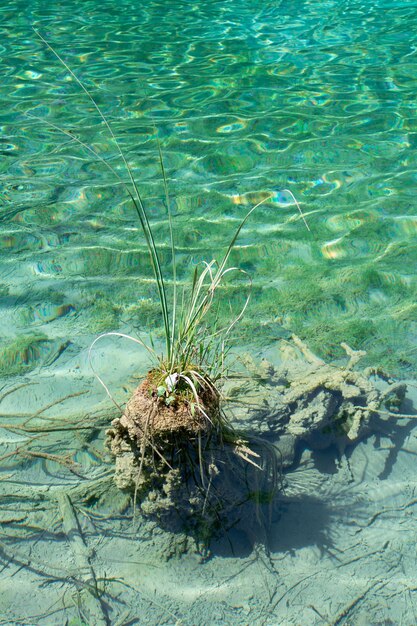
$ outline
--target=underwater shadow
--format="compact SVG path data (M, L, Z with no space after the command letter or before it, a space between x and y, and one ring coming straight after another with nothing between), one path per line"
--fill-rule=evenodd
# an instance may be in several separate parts
M333 546L327 531L330 525L331 519L330 510L325 501L317 496L303 494L291 497L283 495L279 498L278 517L271 525L268 535L268 548L271 552L278 553L286 552L292 553L299 549L311 546L317 546L321 553L329 552Z
M381 437L388 437L393 447L391 447L383 469L378 476L380 480L387 479L390 475L396 462L399 453L404 450L404 444L416 427L417 423L414 419L407 419L405 423L393 420L388 421L378 417L375 420L375 441L374 446L377 450L382 446ZM412 415L416 410L411 401L407 401L403 412Z
M274 501L272 509L266 510L264 506L261 514L263 519L259 520L259 512L247 509L239 522L233 528L229 529L221 536L212 541L210 548L211 555L226 558L248 558L260 545L269 553L292 553L302 548L310 546L317 546L322 553L329 552L334 547L327 531L331 520L330 511L325 502L319 498L307 495L292 497L279 494ZM254 514L258 516L255 522Z

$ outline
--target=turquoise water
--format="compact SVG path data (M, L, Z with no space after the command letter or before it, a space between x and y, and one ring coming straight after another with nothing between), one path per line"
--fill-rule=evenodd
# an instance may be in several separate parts
M244 213L261 199L272 197L256 210L239 238L232 260L253 276L252 305L232 339L239 350L271 351L277 340L295 331L320 356L330 361L342 357L341 341L368 353L363 362L396 377L416 378L417 282L416 140L417 48L417 2L290 1L222 0L135 3L129 0L49 2L2 2L0 9L1 108L0 285L2 416L9 421L11 413L32 415L66 395L82 393L87 422L103 395L87 367L87 349L96 334L109 331L160 333L161 321L145 245L128 198L100 161L51 125L62 127L92 147L124 177L115 146L87 96L31 29L37 28L87 86L110 121L132 167L150 215L166 272L171 271L167 225L156 135L163 151L175 224L180 281L186 281L198 262L220 257ZM300 617L265 582L251 597L227 604L226 596L237 594L233 585L219 601L208 587L199 595L192 592L192 581L205 577L197 564L189 561L158 573L155 590L183 572L183 601L171 594L159 609L151 585L141 594L140 580L149 574L144 565L137 580L132 569L118 574L131 589L113 584L106 599L111 623L260 624L348 623L342 613L352 599L342 594L322 610L313 600L323 584L305 593L300 604L316 608ZM27 572L27 593L38 593L40 607L6 613L5 623L82 624L74 592L65 588L59 605L57 585L37 577L25 548L32 541L34 555L50 527L59 564L66 559L56 507L44 503L45 515L30 513L29 530L18 521L11 522ZM124 378L145 372L148 363L132 348L109 342L100 364L121 399ZM26 484L78 479L46 458L18 459L5 460L5 477ZM82 436L52 435L37 452L56 454L64 448L94 477L103 471L101 439L93 448ZM128 532L123 513L114 513L108 523L88 510L84 511L104 579L114 577L100 548L103 537ZM413 590L402 605L390 586L392 610L373 618L372 623L412 623ZM308 543L300 530L296 546L288 539L276 550L275 565L287 551L301 562ZM414 475L407 463L415 454L410 447L394 472L398 493L400 477ZM124 604L140 599L148 620L133 622ZM324 558L313 567L324 576L332 550L323 540ZM214 584L222 579L216 558L205 571ZM384 561L372 597L377 598L390 567ZM242 303L241 284L228 287L233 307ZM398 544L402 519L391 542L408 564L409 553ZM4 438L6 455L22 436L15 433ZM147 544L145 558L155 563L161 550ZM370 460L371 484L384 470ZM349 496L345 495L338 524L348 516ZM68 414L79 411L78 396L68 400ZM306 228L287 189L299 203L310 230ZM406 503L394 498L391 509L405 510ZM210 622L203 619L207 606L216 607ZM292 606L298 596L287 591ZM49 603L45 585L53 587ZM362 447L354 452L360 463ZM245 563L255 562L248 552Z
M92 90L127 153L152 216L159 241L166 241L162 188L154 129L156 125L168 174L183 276L188 274L191 263L218 256L246 207L271 193L274 200L261 206L240 238L235 260L256 279L251 318L240 327L244 335L269 341L281 324L308 340L324 356L339 356L341 340L368 351L368 363L386 366L394 374L416 371L416 313L414 171L415 96L413 26L416 16L413 2L394 7L380 2L364 7L359 3L259 3L207 2L201 7L188 2L167 5L150 2L145 9L130 3L66 3L57 10L42 3L3 5L2 67L3 205L2 257L6 264L12 252L18 261L11 272L7 264L3 290L16 278L6 300L17 320L5 335L43 331L66 336L85 328L110 330L121 324L154 325L150 288L137 283L151 272L130 204L107 171L87 153L48 126L47 121L64 126L97 149L122 171L113 145L92 106L62 66L31 31L32 24L41 31ZM282 190L291 189L306 215L312 233L306 230L293 203ZM24 285L30 291L26 303L15 293ZM27 111L44 119L45 123L24 117ZM138 297L146 300L141 312Z

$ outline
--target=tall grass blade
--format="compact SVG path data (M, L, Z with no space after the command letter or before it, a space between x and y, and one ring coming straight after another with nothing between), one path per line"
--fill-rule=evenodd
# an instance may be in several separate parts
M157 133L156 138L158 150L160 166L163 180L166 208L168 217L170 237L173 281L173 297L171 335L171 349L174 344L175 340L177 306L177 286L176 263L174 232L172 220L172 214L170 206L170 202L167 178L162 153L161 147ZM169 360L172 361L172 351L168 355Z
M91 102L107 128L122 160L134 191L135 198L130 194L135 208L138 215L148 248L154 273L155 275L165 330L166 348L169 355L171 352L171 337L169 313L167 299L166 290L159 257L153 235L140 193L131 168L115 135L106 117L88 89L72 70L64 60L35 28L33 29L35 33L65 68L87 96Z

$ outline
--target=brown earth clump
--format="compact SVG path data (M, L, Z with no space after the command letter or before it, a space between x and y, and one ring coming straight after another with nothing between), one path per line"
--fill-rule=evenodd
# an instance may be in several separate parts
M120 427L128 430L131 438L137 441L141 440L143 436L155 438L165 438L172 434L180 432L194 436L206 431L210 424L202 411L195 404L193 409L191 400L180 397L176 398L171 404L167 405L164 398L158 397L157 390L147 377L137 388L128 402L124 414L120 420ZM201 400L203 411L207 412L204 408L203 400Z
M158 394L158 379L151 370L146 378L136 389L127 404L123 415L112 421L112 426L107 432L107 445L115 460L115 472L114 479L118 488L133 491L142 511L149 515L170 517L175 507L180 506L182 512L189 510L191 516L204 507L205 497L201 485L186 486L190 473L194 473L193 466L199 467L207 477L201 480L208 484L211 475L207 468L213 457L207 446L220 444L222 436L219 397L213 387L199 388L198 404L191 390L179 384L171 393ZM200 455L208 455L208 462ZM171 488L175 482L176 489Z
M159 397L152 370L143 382L138 386L129 400L122 416L112 421L112 428L107 431L109 448L116 457L130 449L135 455L139 450L143 454L144 448L150 447L155 450L155 446L165 448L183 441L192 441L201 435L207 435L218 425L220 412L219 405L219 398L215 391L209 388L200 391L200 396L197 403L190 390L177 391L171 395L168 402L165 396Z

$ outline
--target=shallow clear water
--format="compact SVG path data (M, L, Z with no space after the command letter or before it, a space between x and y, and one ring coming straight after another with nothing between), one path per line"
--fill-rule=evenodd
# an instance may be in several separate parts
M320 356L330 361L342 357L341 341L368 352L362 363L383 369L393 376L416 378L417 248L416 174L417 2L290 1L226 0L135 3L131 1L14 2L0 4L1 108L0 293L2 416L8 423L16 413L30 415L66 395L84 393L55 406L60 416L85 411L87 420L103 396L88 367L86 350L97 333L116 330L159 334L160 320L146 249L129 200L103 165L50 124L64 128L92 147L124 177L115 145L86 95L31 29L37 28L86 84L109 119L133 169L161 245L164 269L171 270L156 134L164 156L175 223L180 281L186 281L198 261L219 257L249 206L271 196L252 216L238 240L233 261L253 276L252 303L234 338L236 347L272 358L277 341L295 331ZM299 468L303 498L291 503L272 528L269 561L258 549L221 549L203 566L191 557L158 564L168 539L143 540L143 561L135 572L130 551L113 561L106 551L125 550L121 538L130 534L131 518L113 510L108 521L102 509L80 511L89 541L95 550L111 623L137 623L125 606L137 601L148 623L313 624L371 623L365 617L371 610L373 623L415 623L415 587L408 522L414 506L415 436L411 428L368 439L351 452L350 467L336 468L329 452L314 461L303 457ZM8 558L10 536L19 539L13 571L38 600L28 607L13 607L13 578L4 600L5 623L78 624L76 589L68 572L44 579L30 559L41 562L52 549L56 564L71 563L56 508L39 496L29 515L19 497L5 490L8 523L1 546ZM109 339L95 358L121 402L134 383L128 378L147 369L143 353ZM101 441L69 434L47 435L37 452L56 454L68 450L86 474L98 477L106 468ZM13 456L4 459L5 478L14 485L76 482L80 478L44 457L21 460ZM14 449L24 435L3 428L5 455ZM230 299L237 308L242 302L242 289L229 286ZM309 225L307 230L287 190L294 194ZM363 569L352 569L358 553L365 553ZM343 590L354 575L357 595ZM314 522L298 529L300 519L311 514ZM322 592L337 577L337 591ZM251 597L247 582L255 580Z

